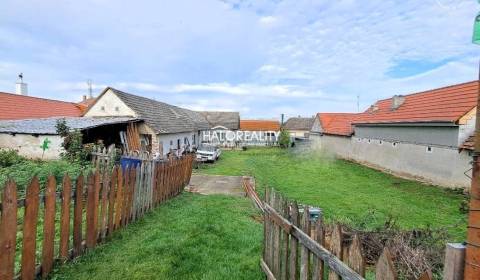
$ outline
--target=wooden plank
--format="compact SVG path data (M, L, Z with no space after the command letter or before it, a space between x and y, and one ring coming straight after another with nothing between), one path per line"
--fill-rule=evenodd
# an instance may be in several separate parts
M56 191L56 180L54 176L50 175L47 180L47 186L45 190L44 201L44 210L43 233L42 260L42 268L41 270L42 278L46 278L53 268L54 252L55 225L55 213Z
M265 274L268 280L276 280L275 276L274 275L271 270L270 270L268 266L263 259L259 262L261 262L261 267Z
M376 265L376 280L393 280L397 279L395 268L393 263L391 254L388 248L386 247L385 247Z
M98 231L98 204L99 196L100 178L98 170L93 174L89 174L88 180L87 197L87 209L86 229L87 227L86 236L86 247L90 249L95 247L97 241Z
M284 232L290 233L292 225L288 220L279 215L270 215L269 214L268 219L273 222L275 226L280 226ZM269 204L265 205L265 210L270 213L272 210L276 212Z
M299 243L303 246L307 247L310 252L322 259L329 268L331 270L342 276L342 279L349 280L363 280L364 278L359 275L354 271L346 265L337 257L330 252L324 247L311 238L311 237L298 227L292 224L291 233L294 237L298 239ZM273 211L269 214L274 215L280 215L274 211Z
M101 200L100 207L101 205L100 217L100 221L99 225L100 231L99 233L102 239L106 238L107 228L107 218L108 196L110 184L109 183L110 178L110 174L107 173L108 168L106 168L101 176L103 178L101 188Z
M288 256L289 242L290 226L288 231L282 231L281 236L281 241L280 239L281 246L280 259L281 257L280 264L280 279L285 280L287 279L288 267ZM288 218L288 202L285 198L282 203L281 208L282 212L281 213L284 219L287 220Z
M116 185L118 180L117 175L118 166L115 166L111 174L111 178L109 181L110 186L109 191L109 195L108 216L108 236L109 236L113 233L114 229L114 220L116 191Z
M303 244L300 248L300 280L305 280L309 279L309 251L307 247ZM302 226L301 230L308 236L310 232L309 211L309 207L305 205L304 210L302 217L301 226Z
M290 279L297 279L298 277L298 271L297 267L298 261L298 242L296 238L292 236L290 242L289 268L289 275ZM291 205L290 214L292 222L292 225L297 226L298 228L300 219L299 214L298 205L296 201L294 201Z
M276 224L275 223L275 228L273 245L274 251L273 268L273 272L275 276L275 277L280 278L280 265L281 241L280 236L281 238L281 228ZM282 212L281 207L282 203L283 203L281 195L278 193L275 194L274 207L276 211L277 209L277 213L281 213ZM280 217L282 216L278 216L276 217Z
M2 208L0 222L0 279L13 279L15 272L15 256L16 244L17 222L17 186L13 180L8 180L5 185L2 197Z
M460 243L447 243L446 247L445 256L443 279L446 280L462 280L464 277L465 255L466 246Z
M130 167L127 167L124 172L123 175L123 193L122 202L121 215L121 219L120 223L123 228L126 224L128 203L129 191L129 178L128 176L130 171Z
M268 239L270 228L270 221L268 212L264 212L263 215L264 232L263 243L263 259L267 265L268 264L270 263L269 258L270 247L269 244ZM268 204L269 193L269 189L268 186L265 190L264 194L265 202L264 204Z
M433 279L432 272L429 270L425 271L418 279L419 280L431 280Z
M343 242L342 237L341 226L337 224L333 226L331 238L330 243L330 249L331 253L338 257L341 261L343 254L343 245L342 247ZM338 274L333 271L330 271L329 274L328 279L331 280L339 280L340 278Z
M323 279L324 271L324 264L322 260L318 257L315 254L313 258L312 279L314 280L318 280ZM324 229L323 218L320 214L315 223L315 234L314 239L319 245L324 246L325 242L324 241Z
M365 272L366 264L365 259L363 255L361 244L361 242L358 236L359 235L355 235L348 251L348 256L346 260L345 261L346 264L360 275L365 278Z
M39 182L37 176L34 176L26 190L25 209L24 215L23 234L23 241L21 265L21 280L31 280L35 279L35 265L36 243L36 235L38 218L39 204Z
M82 234L83 200L83 191L84 179L83 175L79 175L76 181L75 200L74 211L73 234L73 256L75 257L81 254L82 250Z
M123 175L122 168L120 167L118 168L117 181L117 193L115 205L115 224L114 229L116 229L120 228L122 214L123 194Z
M62 262L66 261L69 257L69 246L70 224L70 216L71 194L71 180L68 174L65 174L63 178L63 185L61 201L61 207L60 230L60 235L59 256Z

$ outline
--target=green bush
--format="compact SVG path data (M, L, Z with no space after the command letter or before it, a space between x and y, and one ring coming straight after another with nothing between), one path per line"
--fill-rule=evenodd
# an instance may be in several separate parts
M286 130L282 128L280 132L279 139L279 146L282 148L288 148L290 144L290 133Z
M22 162L26 160L25 158L19 155L18 155L17 151L13 150L0 150L0 168L3 168L11 166Z

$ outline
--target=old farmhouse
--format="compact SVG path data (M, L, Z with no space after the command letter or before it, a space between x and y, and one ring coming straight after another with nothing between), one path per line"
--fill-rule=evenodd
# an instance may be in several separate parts
M397 95L390 98L378 101L364 112L356 114L342 113L318 113L312 128L312 147L326 151L331 151L341 157L350 159L404 176L413 177L435 184L450 187L469 187L469 180L471 153L471 137L474 133L475 125L476 102L479 82L475 81L407 95Z
M283 126L284 129L288 131L291 137L296 138L308 138L314 122L314 117L308 117L308 118L298 116L300 117L292 117L287 120Z
M144 121L138 124L133 130L138 132L142 146L152 153L164 156L170 153L188 149L198 144L201 131L208 130L210 126L204 117L198 112L193 111L125 92L109 87L99 95L84 115L86 117L103 117L107 116L111 117L115 116L122 117L126 116L140 119Z

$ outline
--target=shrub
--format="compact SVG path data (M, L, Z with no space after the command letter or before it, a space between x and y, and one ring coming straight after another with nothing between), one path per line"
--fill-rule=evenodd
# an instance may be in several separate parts
M279 144L281 148L288 148L290 144L290 135L288 131L282 128L280 132L279 139Z
M66 124L65 118L57 121L56 128L59 135L63 137L63 141L62 146L66 152L61 153L62 158L68 161L73 162L86 162L88 159L92 151L91 149L87 149L82 143L83 141L83 137L82 133L78 130L71 130Z
M0 150L0 168L3 168L11 166L22 162L26 160L25 158L19 155L18 155L17 151L13 150Z

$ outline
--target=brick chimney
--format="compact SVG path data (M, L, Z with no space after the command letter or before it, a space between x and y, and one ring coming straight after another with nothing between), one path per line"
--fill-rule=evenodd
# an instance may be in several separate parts
M399 95L394 95L392 98L391 110L393 111L399 108L405 101L405 96Z

